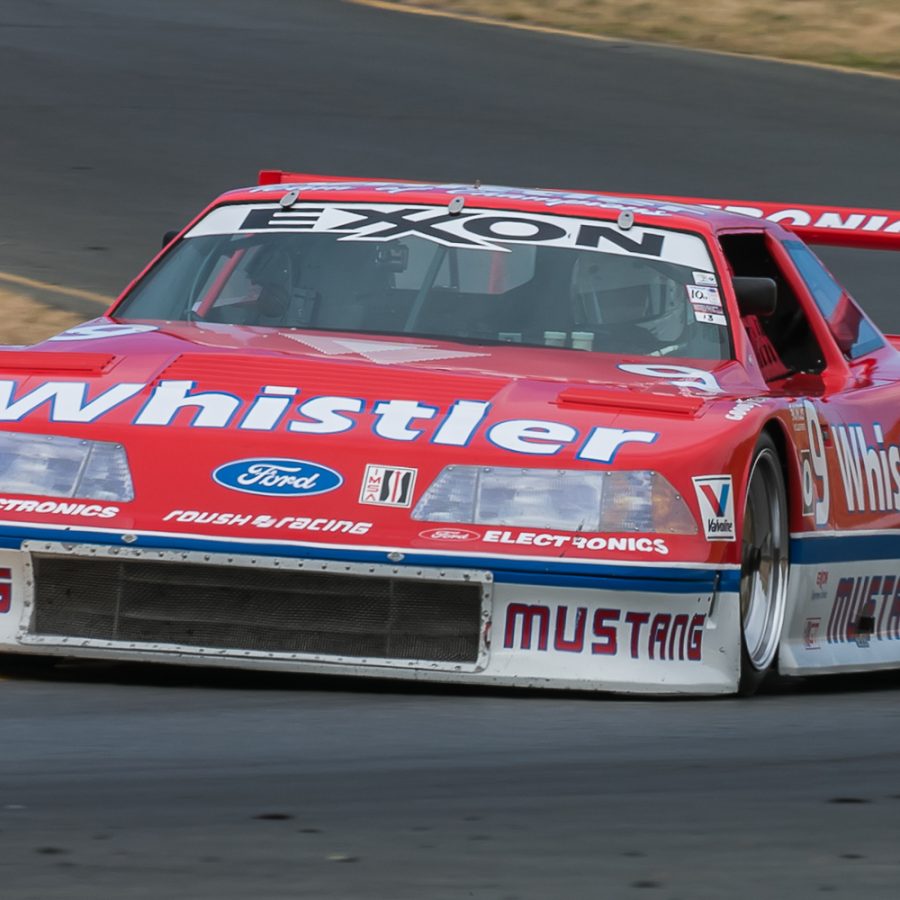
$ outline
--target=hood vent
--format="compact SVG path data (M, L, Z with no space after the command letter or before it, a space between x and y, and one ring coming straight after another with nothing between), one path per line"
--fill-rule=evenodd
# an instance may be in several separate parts
M557 403L561 408L590 407L601 409L605 411L615 410L623 412L650 412L657 414L685 417L693 417L699 414L708 401L704 398L674 394L658 394L646 393L630 390L607 390L591 388L570 388L561 392L557 398Z
M114 367L119 362L119 357L109 354L88 353L82 352L26 350L0 350L0 371L10 371L40 374L44 373L86 375L102 375Z

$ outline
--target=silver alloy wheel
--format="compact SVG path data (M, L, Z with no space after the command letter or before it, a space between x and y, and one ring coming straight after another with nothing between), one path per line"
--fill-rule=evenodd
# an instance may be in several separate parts
M746 659L755 671L764 672L773 661L779 645L786 604L788 565L788 525L786 497L779 459L767 438L763 447L755 457L748 482L743 530L740 600L743 639Z

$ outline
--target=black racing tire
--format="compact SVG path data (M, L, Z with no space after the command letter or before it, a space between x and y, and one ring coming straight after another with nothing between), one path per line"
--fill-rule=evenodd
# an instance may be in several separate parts
M740 580L741 650L741 672L738 693L746 697L756 692L771 671L777 667L777 656L785 616L789 567L789 526L787 496L781 461L772 438L764 433L760 437L755 448L745 495Z

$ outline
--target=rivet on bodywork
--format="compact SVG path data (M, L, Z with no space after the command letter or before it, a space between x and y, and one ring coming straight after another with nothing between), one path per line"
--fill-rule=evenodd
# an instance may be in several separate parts
M617 221L617 226L623 230L628 230L634 226L634 215L632 211L628 210L623 210L619 215Z

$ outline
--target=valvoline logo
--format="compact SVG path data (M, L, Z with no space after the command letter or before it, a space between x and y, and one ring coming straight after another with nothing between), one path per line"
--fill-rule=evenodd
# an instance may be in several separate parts
M706 538L711 541L736 541L733 487L731 475L695 476L693 482L699 506Z
M212 476L217 483L228 489L259 495L288 497L311 496L335 490L344 482L339 472L313 462L283 458L252 458L233 461L222 465L213 471Z

